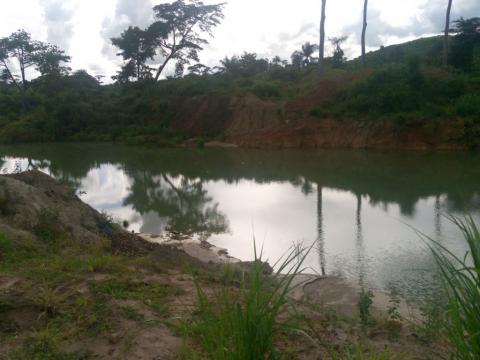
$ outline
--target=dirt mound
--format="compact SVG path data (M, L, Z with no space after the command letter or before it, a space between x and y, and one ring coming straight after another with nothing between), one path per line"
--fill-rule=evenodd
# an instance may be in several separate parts
M61 237L69 241L75 241L85 245L97 243L106 237L110 238L115 249L128 253L135 254L144 252L154 247L138 237L123 230L111 222L108 218L81 201L75 194L74 190L39 171L34 170L22 173L0 176L0 230L8 235L14 235L21 238L41 238L45 240L55 237Z

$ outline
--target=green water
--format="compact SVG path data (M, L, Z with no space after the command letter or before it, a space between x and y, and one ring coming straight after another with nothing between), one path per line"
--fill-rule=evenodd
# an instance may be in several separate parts
M14 172L36 167L74 186L80 198L98 210L105 211L120 221L127 220L132 231L159 234L170 230L204 237L214 244L228 249L231 255L246 260L253 256L253 237L263 245L265 256L273 262L295 243L316 244L307 262L311 272L342 275L353 282L383 290L395 286L407 293L416 293L431 285L432 260L423 243L411 227L433 237L460 254L466 250L457 230L443 215L471 215L480 221L480 155L467 153L375 152L361 151L264 151L227 149L147 149L114 145L78 144L55 144L0 147L1 172Z

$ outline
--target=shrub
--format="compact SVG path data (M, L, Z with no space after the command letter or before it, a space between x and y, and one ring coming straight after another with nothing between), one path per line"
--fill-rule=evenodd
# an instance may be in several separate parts
M252 92L257 96L261 98L276 98L281 96L281 93L278 84L274 83L264 82L262 82L257 84L253 87Z
M38 219L37 223L34 228L34 233L42 240L47 243L51 243L60 238L63 234L63 232L58 221L58 212L45 208L40 210L38 215Z

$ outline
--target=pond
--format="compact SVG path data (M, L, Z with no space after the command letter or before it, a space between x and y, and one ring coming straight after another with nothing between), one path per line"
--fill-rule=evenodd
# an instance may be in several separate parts
M107 212L120 222L128 221L129 229L139 232L158 234L169 231L201 235L215 245L226 248L232 256L249 261L253 255L253 238L263 249L264 257L274 262L295 243L314 244L306 264L311 272L340 275L357 284L382 289L396 288L406 295L413 295L432 286L432 259L416 230L436 239L458 254L466 252L465 243L446 215L464 216L468 214L480 221L480 155L460 152L442 153L389 151L305 150L266 151L235 149L149 149L108 144L46 144L7 146L0 147L2 173L9 173L35 167L74 187L79 197L97 210Z

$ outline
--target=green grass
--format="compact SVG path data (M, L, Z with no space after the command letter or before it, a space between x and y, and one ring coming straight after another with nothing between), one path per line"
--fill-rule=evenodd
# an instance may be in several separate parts
M446 316L445 331L454 348L455 358L468 360L477 359L480 352L480 232L472 218L460 219L451 217L453 222L461 231L468 244L469 250L463 258L457 256L440 244L430 239L430 247L443 280L448 298L448 304Z
M285 256L278 268L278 272L270 278L264 274L264 269L261 257L255 252L255 259L250 273L245 274L241 283L240 287L229 286L227 282L211 297L198 285L198 315L188 327L188 335L198 340L209 359L219 360L226 359L230 360L269 359L281 358L279 352L276 348L274 342L275 335L278 331L293 330L301 330L279 320L279 315L286 309L288 292L292 289L292 282L295 276L302 272L302 264L309 250L294 249Z

